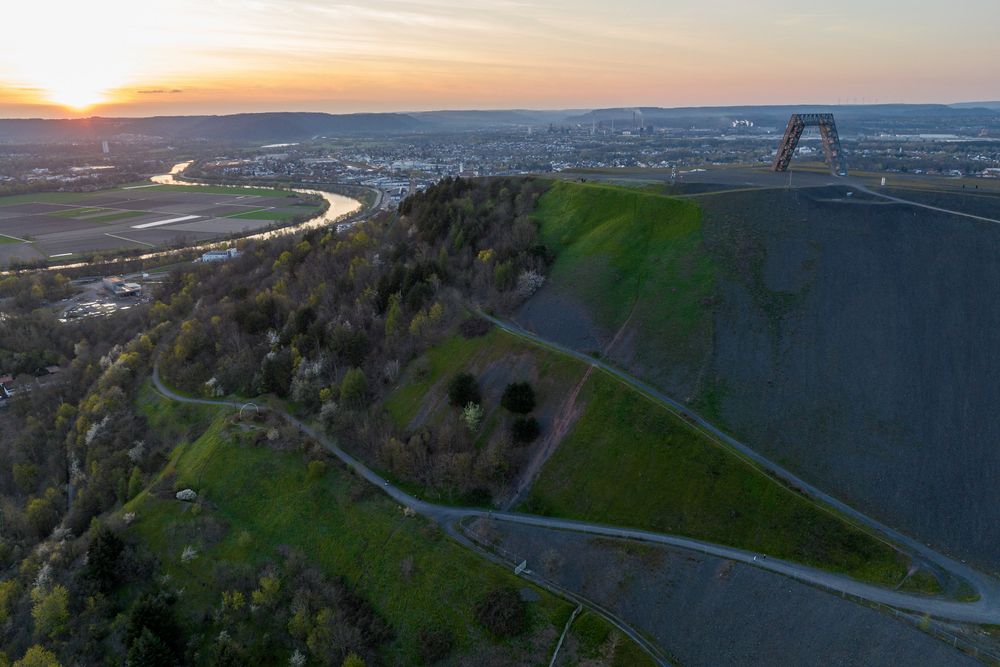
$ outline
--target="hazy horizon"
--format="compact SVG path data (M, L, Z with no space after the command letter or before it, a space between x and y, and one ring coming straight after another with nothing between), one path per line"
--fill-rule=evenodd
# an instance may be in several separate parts
M669 106L645 105L624 103L606 106L542 107L489 107L397 109L340 111L304 108L285 108L263 109L250 108L219 112L190 112L137 114L133 113L98 113L76 114L21 116L0 116L0 120L84 120L98 118L144 118L160 116L223 116L266 113L319 113L335 115L370 114L470 113L511 112L517 111L532 112L581 112L617 109L629 110L643 108L677 109L761 107L835 107L909 105L941 105L946 106L984 104L1000 104L1000 99L960 100L940 102L913 101L909 102L852 102L845 101L829 103L804 101L800 102L753 104L742 103Z
M139 12L123 0L72 4L44 0L5 9L6 24L16 27L0 45L0 117L48 118L218 114L275 111L311 111L335 113L469 109L560 109L635 106L680 107L811 103L948 103L1000 99L1000 86L993 70L1000 54L993 27L1000 22L1000 5L984 0L959 0L946 15L896 0L875 6L852 0L818 11L786 11L778 0L765 0L752 6L719 0L697 4L632 0L612 6L599 2L558 0L541 7L517 0L455 2L400 0L373 0L363 5L305 0L238 2L230 0L150 2Z

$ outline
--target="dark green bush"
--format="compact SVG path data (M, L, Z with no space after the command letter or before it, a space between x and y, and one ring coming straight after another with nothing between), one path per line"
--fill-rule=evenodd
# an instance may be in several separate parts
M443 629L437 629L429 628L421 631L418 637L418 648L420 656L423 662L428 665L436 663L448 657L452 651L454 640L450 632Z
M517 591L510 587L501 587L490 591L485 598L475 605L474 612L477 621L493 634L499 637L513 637L523 632L527 626L527 610Z
M471 374L465 373L461 373L453 378L449 384L448 389L449 402L453 407L463 408L470 403L480 404L481 400L481 396L477 381Z
M501 405L511 412L521 414L528 414L535 408L536 402L534 390L528 382L516 382L507 385L501 399Z
M523 444L529 443L535 440L540 434L540 426L536 418L532 416L519 416L513 420L511 427L511 434L512 438L516 443Z

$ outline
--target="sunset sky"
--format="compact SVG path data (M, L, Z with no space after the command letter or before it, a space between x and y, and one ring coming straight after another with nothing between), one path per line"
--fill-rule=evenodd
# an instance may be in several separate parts
M0 117L182 114L280 110L345 112L461 108L569 108L648 105L669 106L816 102L946 102L1000 99L1000 3L995 0L954 0L944 4L911 0L841 0L834 2L623 0L550 0L542 3L517 0L368 0L352 2L309 0L33 0L3 6L0 34Z

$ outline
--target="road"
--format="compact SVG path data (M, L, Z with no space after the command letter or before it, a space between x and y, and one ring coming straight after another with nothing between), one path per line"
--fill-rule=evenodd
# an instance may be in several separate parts
M965 580L980 597L975 601L966 602L899 592L860 582L845 576L748 551L689 538L624 527L511 512L437 505L408 494L346 452L310 425L281 409L269 408L325 447L353 471L396 501L440 525L451 535L470 545L453 526L465 519L482 518L547 529L564 530L598 536L646 542L693 551L750 565L839 593L905 610L955 621L991 624L1000 624L1000 582L942 554L886 526L828 495L724 433L685 406L645 383L606 363L542 338L514 324L480 313L486 319L513 335L592 365L667 406L710 435L803 492L878 532L922 558ZM191 398L179 395L164 384L155 365L152 382L163 396L180 402L241 408L245 402Z
M859 185L858 190L866 193L892 202L916 207L938 212L966 218L978 221L1000 224L1000 220L939 207L934 206L897 197L876 191L870 189L863 185Z
M301 431L321 444L350 469L403 506L408 507L442 527L445 532L460 544L503 567L508 567L508 563L471 540L462 532L458 525L462 519L487 516L489 512L468 508L445 507L426 502L403 491L343 450L327 437L308 424L283 410L277 410L269 406L257 406L261 410L269 410L278 414ZM558 595L580 604L584 604L614 625L650 655L656 663L664 667L670 664L658 647L611 612L574 592L546 580L530 572L525 572L521 576ZM201 405L228 407L239 409L249 404L245 401L232 401L190 398L176 393L164 384L159 374L158 364L154 364L152 379L154 387L162 396L178 402Z

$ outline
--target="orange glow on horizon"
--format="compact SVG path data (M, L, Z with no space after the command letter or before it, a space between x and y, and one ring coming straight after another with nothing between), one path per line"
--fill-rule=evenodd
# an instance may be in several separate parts
M674 0L627 0L614 6L595 0L553 0L547 4L484 0L370 0L362 5L313 0L256 0L234 10L233 3L198 0L154 0L139 7L129 0L99 0L71 3L61 0L34 0L4 8L5 38L0 41L0 116L150 115L295 110L342 112L369 111L414 111L445 108L592 108L606 106L679 106L854 101L950 101L1000 99L994 65L1000 58L994 27L1000 22L1000 2L975 0L977 21L918 7L899 11L904 0L888 0L877 7L851 0L817 14L792 14L781 0L742 3L719 0L694 6Z

